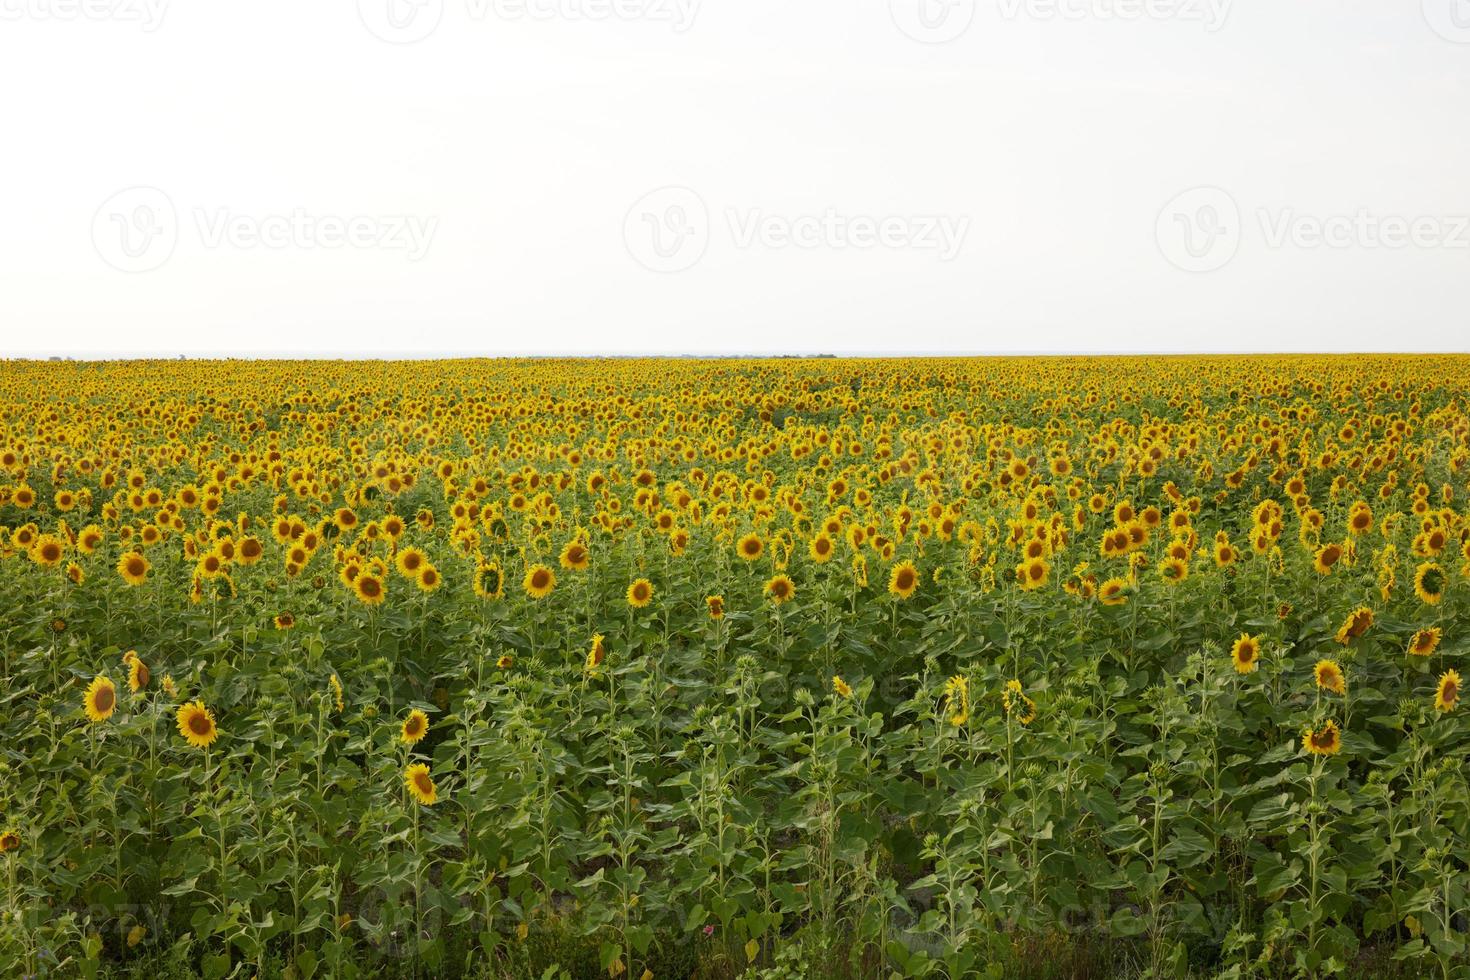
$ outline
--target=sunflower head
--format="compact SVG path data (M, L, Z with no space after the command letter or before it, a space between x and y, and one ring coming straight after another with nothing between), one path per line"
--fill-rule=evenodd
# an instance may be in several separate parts
M1335 694L1344 695L1346 691L1346 684L1345 675L1341 667L1335 660L1323 659L1316 664L1314 670L1314 677L1317 687Z
M629 605L634 608L643 608L649 605L655 592L650 580L641 578L628 585L626 592L626 599Z
M1449 670L1442 675L1437 686L1434 703L1436 709L1441 712L1453 711L1458 705L1462 684L1460 675L1454 670Z
M530 597L538 600L546 597L552 592L555 586L555 576L551 569L543 565L537 564L528 569L523 580L523 587Z
M706 601L709 615L712 620L721 620L724 616L724 601L723 596L714 595L706 597Z
M424 806L431 806L437 802L437 789L430 774L429 767L421 762L409 765L405 770L404 779L406 788L412 799Z
M849 684L847 684L841 676L833 675L832 682L834 693L839 697L844 699L851 698L853 691Z
M402 724L400 734L400 740L405 744L414 745L425 737L429 728L429 721L427 716L421 709L412 709Z
M15 851L19 849L21 845L21 837L18 831L11 829L7 829L0 833L0 853L6 853Z
M1342 742L1340 729L1335 721L1329 719L1325 724L1318 728L1309 727L1304 730L1302 737L1303 748L1313 755L1326 756L1335 755L1341 750Z
M218 731L212 714L200 700L181 705L176 712L176 724L181 735L191 745L198 748L207 748L218 738Z
M1254 673L1259 667L1260 643L1259 638L1244 633L1233 643L1231 655L1234 668L1240 675Z
M793 598L796 591L794 582L786 574L777 574L766 583L765 594L776 605L781 605Z
M116 708L116 687L109 677L99 675L90 684L86 690L84 700L84 712L91 723L99 723L111 718Z

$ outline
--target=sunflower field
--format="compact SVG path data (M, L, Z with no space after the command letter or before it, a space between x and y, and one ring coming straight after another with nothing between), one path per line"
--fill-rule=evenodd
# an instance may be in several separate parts
M1470 357L1279 357L0 363L0 975L19 977L681 977L1470 976L1470 713L1459 703L1470 628Z

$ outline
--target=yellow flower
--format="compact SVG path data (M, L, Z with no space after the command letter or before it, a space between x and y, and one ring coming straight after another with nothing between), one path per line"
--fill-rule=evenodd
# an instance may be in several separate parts
M419 803L425 806L430 806L438 802L437 789L430 775L429 767L425 764L416 763L408 766L405 771L404 777L406 787L411 797Z
M1314 669L1314 676L1316 684L1319 688L1340 695L1346 695L1346 681L1344 672L1336 660L1324 659L1318 662Z
M910 561L902 561L893 566L889 575L888 591L899 598L905 600L911 598L915 593L918 587L920 579L916 566Z
M1236 672L1243 675L1255 672L1259 666L1260 643L1258 638L1242 633L1232 646L1231 655Z
M1373 611L1366 607L1359 607L1350 614L1336 633L1335 640L1340 644L1346 645L1350 640L1358 638L1365 634L1373 624L1375 619Z
M362 571L352 581L352 588L359 601L366 605L378 605L384 602L386 595L386 590L383 580L370 572Z
M1407 651L1409 655L1427 657L1433 654L1438 647L1442 637L1442 631L1438 626L1419 630L1414 633L1409 643Z
M584 571L590 566L590 554L587 547L582 541L574 539L566 544L560 555L559 562L564 569L571 571Z
M117 570L126 583L130 586L139 586L146 580L151 564L145 556L135 551L131 551L123 553L117 563Z
M714 595L706 597L709 616L712 620L721 620L724 616L724 601L723 596Z
M523 588L531 598L538 600L546 597L554 590L556 580L551 568L538 564L528 568L523 580Z
M586 657L584 667L588 673L594 672L599 668L606 658L606 650L604 644L605 637L599 633L593 636L590 649Z
M842 677L834 675L832 681L835 694L842 698L846 699L851 697L853 692L851 687L844 681Z
M944 690L944 712L951 724L957 727L965 725L969 718L970 708L968 681L963 675L955 675L947 681Z
M749 562L754 561L760 557L764 549L763 543L757 534L751 532L742 537L737 544L737 552L741 558Z
M112 681L105 676L98 676L90 684L85 692L84 709L87 719L94 724L108 720L113 714L116 707L116 688Z
M767 582L764 591L774 604L781 605L793 598L796 591L794 583L786 574L777 574Z
M0 833L0 853L12 852L18 850L21 845L21 837L18 831L11 829L7 829Z
M1443 568L1435 562L1423 562L1416 570L1414 582L1415 595L1423 602L1430 605L1437 605L1443 598L1448 578Z
M199 748L207 748L218 738L218 731L212 713L198 700L179 706L176 715L177 729L190 745Z
M654 593L654 589L650 581L644 578L639 578L629 585L626 591L626 599L629 605L635 608L643 608L649 606Z
M1119 606L1127 603L1132 587L1126 578L1114 577L1103 582L1098 588L1097 596L1100 602L1109 606Z
M1314 755L1335 755L1341 750L1341 732L1335 721L1329 719L1322 727L1315 729L1309 727L1304 730L1302 737L1303 749Z
M1449 670L1443 674L1439 680L1434 701L1435 708L1442 712L1448 712L1455 709L1460 699L1461 679L1457 671Z
M427 716L421 709L413 709L401 725L400 740L405 744L414 745L425 737L429 728L429 721Z

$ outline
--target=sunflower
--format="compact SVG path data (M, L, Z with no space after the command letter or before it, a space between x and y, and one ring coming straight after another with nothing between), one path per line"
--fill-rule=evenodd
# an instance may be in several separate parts
M1438 647L1442 637L1442 630L1438 627L1417 630L1411 639L1406 653L1415 656L1427 657L1433 654Z
M1016 567L1016 574L1018 582L1022 589L1028 591L1033 591L1046 585L1049 580L1050 567L1044 559L1037 557L1027 560Z
M1328 659L1318 661L1314 669L1314 678L1318 688L1340 695L1345 695L1346 691L1345 673L1336 661Z
M584 571L590 566L590 554L588 548L579 540L574 539L568 542L560 553L559 562L564 569L571 571Z
M723 596L715 595L705 597L710 618L717 621L723 619L725 613Z
M834 675L832 679L833 689L835 694L840 697L846 699L851 697L853 692L851 687L845 682L841 676Z
M970 707L967 679L961 675L955 675L946 682L943 693L944 701L944 713L952 725L958 727L965 725L968 720Z
M121 555L116 566L117 570L126 583L130 586L140 586L145 580L152 565L145 556L135 551L129 551Z
M1443 674L1439 680L1434 701L1435 708L1442 712L1448 712L1455 709L1460 698L1461 678L1456 670L1449 670Z
M426 736L429 726L428 716L422 710L413 709L402 723L400 735L400 741L405 744L412 745L418 743Z
M140 658L135 654L125 660L128 668L128 683L130 692L136 693L147 687L151 679L151 674L148 668Z
M274 618L274 624L277 629L283 631L293 629L296 623L294 616L291 612L287 611L276 615Z
M503 573L498 563L481 564L476 570L473 581L473 587L476 595L483 599L491 600L500 598L503 594Z
M340 679L336 673L332 673L329 678L330 686L332 690L336 711L340 713L345 710L345 693Z
M73 583L78 585L83 584L86 578L85 572L79 564L72 562L67 564L66 575Z
M1303 748L1313 755L1336 755L1341 749L1341 732L1335 721L1329 719L1322 727L1315 729L1308 727L1303 731L1302 740Z
M507 670L512 668L514 664L514 659L512 655L508 654L503 654L497 659L496 664L497 668L501 670Z
M1097 594L1099 601L1108 606L1119 606L1127 603L1131 589L1128 580L1120 577L1114 577L1103 582L1098 588Z
M1332 569L1342 557L1343 551L1341 546L1333 542L1318 549L1314 559L1314 569L1320 574L1325 575L1330 574Z
M556 579L551 569L538 563L527 570L523 580L523 588L531 598L539 600L549 595L555 587Z
M1021 725L1028 725L1036 718L1036 706L1034 701L1024 694L1022 686L1018 680L1008 680L1002 692L1002 700L1004 709L1008 717L1013 716Z
M605 637L599 633L593 636L588 654L585 659L584 667L587 672L595 672L606 659L606 651L604 643Z
M894 565L890 573L888 591L902 600L907 600L914 595L919 585L920 577L915 565L909 561L903 561Z
M416 763L408 766L405 770L405 785L410 796L419 803L425 806L430 806L438 802L437 789L430 775L429 767L422 763Z
M1340 644L1346 645L1350 640L1358 638L1365 634L1373 625L1375 618L1373 611L1367 607L1359 607L1350 614L1336 633L1335 640Z
M65 553L65 546L62 540L52 535L40 535L32 545L29 555L32 561L45 567L54 567L60 563Z
M105 676L97 676L86 689L84 701L84 709L87 719L94 724L105 721L113 715L116 707L116 689L114 683Z
M640 578L629 585L626 591L626 601L632 608L644 608L648 606L653 598L654 588L649 580Z
M200 700L181 705L177 710L176 723L180 734L194 747L208 748L219 736L213 715Z
M1260 644L1259 638L1243 633L1232 645L1231 654L1235 670L1243 675L1255 672L1259 666Z
M749 562L759 558L763 552L764 548L761 538L755 533L751 532L742 537L737 544L737 552L741 558Z
M824 531L814 536L811 540L808 547L808 554L815 563L822 564L828 562L833 556L835 552L834 540Z
M428 561L426 553L417 547L408 547L399 552L395 560L396 567L402 576L409 579L417 578L419 571Z
M1448 579L1444 570L1437 562L1423 562L1416 570L1414 582L1415 595L1425 604L1436 605L1443 599Z
M794 597L796 589L793 581L786 574L777 574L766 583L764 593L778 606L788 601Z
M1189 574L1189 567L1187 561L1177 557L1171 557L1163 560L1158 566L1160 575L1163 580L1171 584L1177 584L1187 579Z
M429 593L437 589L442 583L442 577L435 566L426 562L420 569L415 583L422 592Z
M365 571L359 573L352 581L352 586L354 593L360 602L367 605L378 605L384 602L386 595L386 591L383 580L373 573Z

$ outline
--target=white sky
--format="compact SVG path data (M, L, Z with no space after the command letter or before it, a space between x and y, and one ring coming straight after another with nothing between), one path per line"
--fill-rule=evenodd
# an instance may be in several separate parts
M0 0L0 355L864 352L1470 350L1470 0L1021 0L254 0ZM390 45L389 12L423 40ZM356 242L340 241L347 219L360 219ZM644 19L587 17L612 7ZM945 45L914 41L955 32ZM693 13L685 31L666 19Z

